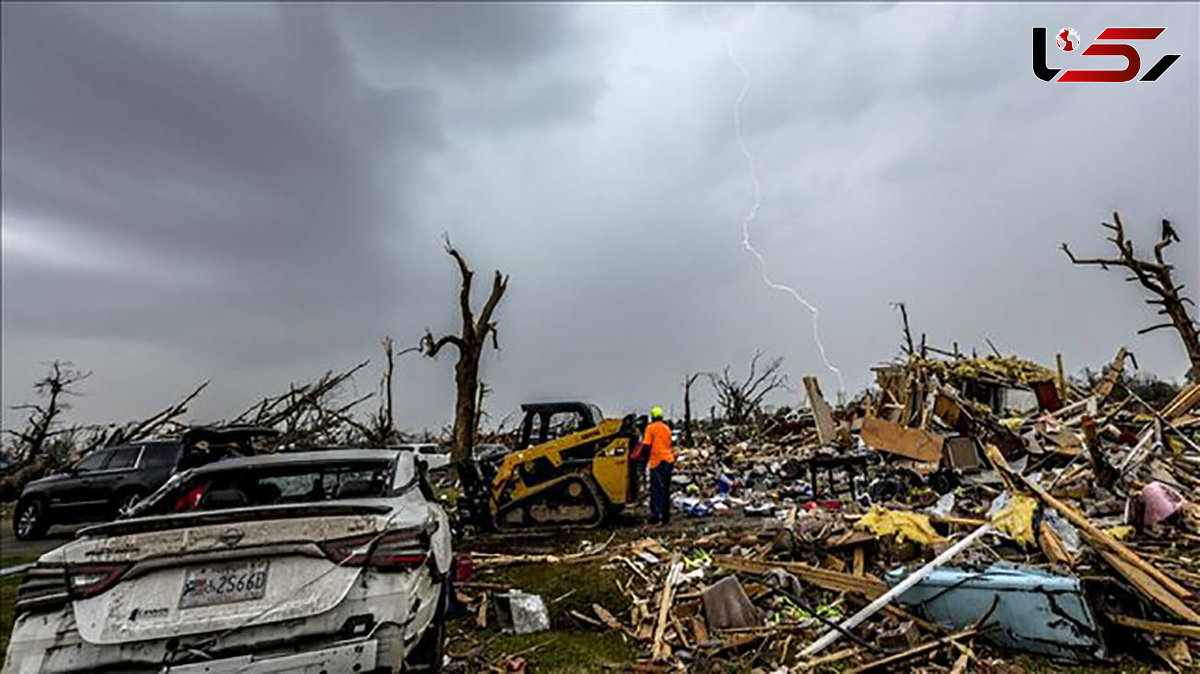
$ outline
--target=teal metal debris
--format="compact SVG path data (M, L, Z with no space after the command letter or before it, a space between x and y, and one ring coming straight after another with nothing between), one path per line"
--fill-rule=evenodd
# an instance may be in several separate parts
M948 568L938 569L899 597L897 603L946 628L958 630L980 623L986 637L996 645L1055 657L1076 660L1105 659L1106 653L1099 629L1078 578L1006 564L997 564L983 571ZM887 573L884 580L895 586L908 574L902 567Z

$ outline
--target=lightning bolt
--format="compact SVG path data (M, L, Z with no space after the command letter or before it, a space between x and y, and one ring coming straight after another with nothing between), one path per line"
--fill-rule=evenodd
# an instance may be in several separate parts
M733 108L733 114L737 145L747 164L752 184L752 205L742 219L743 248L753 255L757 261L763 282L768 288L788 294L811 313L813 338L825 367L835 374L839 383L839 397L845 397L845 384L842 373L829 359L819 331L820 309L790 286L774 282L769 276L764 256L751 243L751 226L757 216L762 204L762 188L758 173L756 157L748 148L744 140L741 118L742 105L751 87L751 76L749 71L738 57L726 32L713 25L706 8L704 18L709 27L721 37L730 60L742 76L743 82Z

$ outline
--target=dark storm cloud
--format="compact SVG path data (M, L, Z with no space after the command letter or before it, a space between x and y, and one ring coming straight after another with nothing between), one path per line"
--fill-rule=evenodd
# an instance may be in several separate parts
M821 306L825 344L853 390L868 383L870 365L896 351L897 319L887 302L901 299L933 342L978 346L988 339L1044 362L1062 350L1071 369L1099 363L1128 341L1145 367L1173 377L1184 371L1172 335L1133 336L1148 318L1136 290L1111 277L1069 267L1055 246L1062 239L1100 253L1099 218L1120 207L1143 239L1161 215L1175 218L1187 244L1174 251L1181 275L1197 275L1197 7L1191 6L768 5L750 6L459 4L3 6L3 402L23 398L40 360L66 356L97 372L77 414L99 420L138 414L201 378L216 380L197 414L218 417L293 380L375 356L379 336L390 332L403 344L454 325L455 271L439 247L447 231L486 280L497 266L513 275L500 317L502 350L484 363L494 420L528 398L590 398L615 411L674 401L683 372L743 365L756 349L784 356L793 379L814 372L835 388L816 353L808 313L785 295L762 286L754 259L742 248L742 219L750 205L750 178L734 137L733 104L742 83L719 35L725 33L753 79L741 112L745 141L757 159L764 199L751 233L772 274ZM1169 25L1157 48L1186 54L1159 83L1099 87L1048 86L1029 73L1029 28L1071 24L1090 36L1106 25ZM399 407L406 426L436 428L450 417L450 364L407 357L400 365Z
M290 312L298 305L357 295L369 301L387 281L375 247L382 228L403 223L391 195L409 180L401 163L431 150L438 140L427 97L420 92L382 92L360 84L319 7L289 7L208 33L204 24L161 8L146 12L88 6L5 7L4 165L6 226L56 237L57 245L99 234L112 247L133 251L148 264L199 268L201 289L148 288L139 264L102 277L71 273L11 275L6 278L6 321L33 327L56 315L71 317L53 329L97 337L144 335L148 327L186 341L220 324L222 333L252 312ZM226 29L237 36L228 47L222 44ZM313 325L303 332L328 332L327 326ZM212 346L209 333L196 346Z
M6 229L31 233L60 247L94 236L139 261L100 273L82 266L27 269L24 259L7 260L5 326L61 335L173 340L235 358L248 346L260 357L291 358L265 342L258 350L243 342L286 340L318 344L352 335L354 322L403 292L390 268L386 243L393 230L405 228L404 199L423 160L442 143L437 101L431 90L417 86L378 88L362 81L325 7L310 6L243 8L57 6L5 6L4 62L4 203ZM560 39L561 30L537 30L503 10L433 12L421 9L392 25L405 62L433 68L477 67L496 74L544 49L537 35ZM193 270L191 287L174 287L170 273L148 274L151 266ZM321 307L321 320L313 320L312 307ZM468 40L464 50L451 35Z

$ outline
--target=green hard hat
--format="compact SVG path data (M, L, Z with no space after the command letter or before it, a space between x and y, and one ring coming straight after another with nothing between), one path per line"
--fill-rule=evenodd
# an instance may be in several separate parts
M652 418L660 418L663 416L661 407L654 407L650 409L650 414Z

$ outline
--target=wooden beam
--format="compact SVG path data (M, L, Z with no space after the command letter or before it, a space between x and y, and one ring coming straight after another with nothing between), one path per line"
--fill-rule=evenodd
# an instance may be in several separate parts
M822 446L834 443L836 437L836 430L831 410L822 393L817 378L812 376L804 376L803 382L811 408L815 417L819 441Z
M1193 639L1200 639L1200 627L1192 625L1183 625L1145 620L1127 616L1110 614L1109 619L1115 624L1141 630Z
M665 578L660 598L659 612L657 617L652 648L652 660L659 661L664 660L669 650L664 639L665 631L669 621L669 614L673 604L674 590L675 584L681 572L683 562L673 561Z

